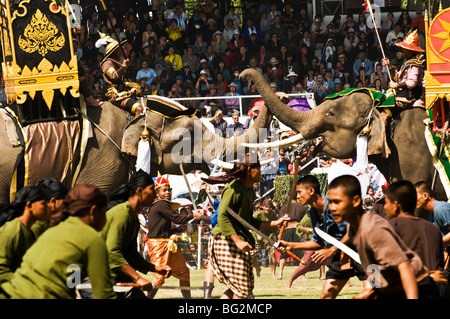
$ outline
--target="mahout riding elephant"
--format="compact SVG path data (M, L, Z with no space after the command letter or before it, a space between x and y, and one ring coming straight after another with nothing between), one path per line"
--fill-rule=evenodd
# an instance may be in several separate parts
M101 107L87 107L87 117L92 121L91 126L92 131L91 136L88 140L81 168L76 183L86 183L93 184L109 194L128 179L130 171L134 171L139 139L144 129L145 123L150 133L151 141L151 175L156 176L158 172L162 174L176 174L181 175L180 166L181 161L186 174L197 169L209 174L208 164L214 159L225 160L229 162L244 154L245 149L240 145L244 142L255 141L263 137L264 133L269 126L272 117L264 107L251 128L237 138L227 139L214 133L204 125L200 118L194 115L175 118L168 118L149 110L129 122L125 111L116 107L109 102L105 102ZM23 146L13 147L6 133L5 121L0 121L0 185L0 206L10 203L10 188L17 156L22 150ZM37 176L34 181L29 179L28 184L37 183L39 179L50 177L60 178L56 172L54 176Z
M258 91L263 98L268 109L279 121L300 133L294 140L298 141L302 137L307 140L323 136L323 140L315 149L315 154L322 151L337 159L347 159L355 156L357 137L367 125L369 118L370 135L368 141L368 150L369 160L375 164L388 181L408 180L414 183L421 180L427 181L431 185L435 171L432 158L425 137L425 127L424 120L429 118L423 108L412 108L406 109L393 117L386 127L378 109L373 107L373 99L363 91L356 91L348 95L337 98L325 100L322 104L309 111L300 111L294 110L281 101L271 90L268 84L260 74L252 69L246 69L240 74L241 78L251 77L256 84ZM448 200L439 177L436 177L435 191L441 200Z

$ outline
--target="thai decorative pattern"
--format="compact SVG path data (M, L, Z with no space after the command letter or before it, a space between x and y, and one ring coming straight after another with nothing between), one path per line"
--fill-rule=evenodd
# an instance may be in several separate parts
M67 2L62 6L54 0L23 0L19 2L10 0L0 0L0 14L1 24L6 27L1 29L0 37L3 50L3 61L2 66L5 82L5 92L9 103L23 104L30 99L34 100L37 92L42 92L42 96L48 108L51 109L55 92L59 90L64 96L68 91L75 98L79 97L79 84L77 59L73 51L72 36L69 20L69 8Z
M25 28L24 35L19 36L19 47L24 51L30 53L37 51L44 57L48 52L49 50L55 52L59 51L65 45L65 37L58 29L55 24L49 21L47 17L38 9L33 16L29 25Z

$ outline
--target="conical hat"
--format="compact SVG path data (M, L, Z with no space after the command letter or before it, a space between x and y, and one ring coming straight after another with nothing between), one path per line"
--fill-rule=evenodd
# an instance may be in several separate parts
M416 30L408 32L403 42L396 43L396 45L405 49L414 51L419 52L424 52L424 50L423 49L419 47L419 37Z
M100 48L101 46L105 46L105 54L104 58L106 59L108 57L118 48L119 48L119 42L108 35L100 32L99 31L100 37L99 41L98 39L95 44L96 48Z

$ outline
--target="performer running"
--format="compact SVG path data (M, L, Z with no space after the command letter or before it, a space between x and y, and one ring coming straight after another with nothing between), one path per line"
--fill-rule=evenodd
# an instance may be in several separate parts
M450 203L442 201L438 201L435 197L434 193L429 184L423 181L419 181L415 185L417 193L417 208L422 208L426 210L431 214L430 218L434 224L438 226L441 232L443 245L445 249L444 256L445 260L444 269L449 270L450 268L449 258L450 246Z
M45 231L27 251L23 257L23 261L19 268L15 271L10 281L3 283L0 288L0 297L19 299L74 299L76 295L75 289L76 283L81 281L81 276L86 275L90 277L94 298L99 299L117 298L112 285L108 261L108 254L105 243L99 233L105 224L105 216L107 201L106 195L95 186L84 184L78 184L68 193L64 200L65 206L64 212L66 219L57 225Z
M150 209L148 216L148 228L147 241L149 258L151 263L160 267L170 267L172 270L172 275L180 281L180 286L186 287L190 287L190 273L182 253L178 250L176 245L177 235L173 233L172 227L172 223L179 224L184 224L193 219L200 219L202 214L198 212L188 213L182 214L177 212L178 203L171 202L172 192L168 179L160 176L156 178L155 187L157 199ZM154 273L152 282L154 286L162 286L165 281L165 276L160 274ZM181 291L184 298L187 299L191 298L191 291L186 289ZM154 298L158 289L154 289L147 297Z
M138 271L144 274L151 272L156 272L163 276L168 277L171 273L170 267L164 266L154 265L145 260L137 250L137 238L140 227L137 215L141 212L144 207L150 207L155 198L154 182L150 175L140 170L130 177L129 183L120 187L110 196L110 200L119 204L108 210L106 224L102 231L102 237L105 239L109 255L109 262L113 277L116 282L135 282L144 290L149 293L153 290L151 282L140 275ZM140 289L135 288L125 295L125 298L147 298Z
M220 298L225 299L244 299L253 298L254 278L251 257L249 253L255 245L254 238L248 229L227 212L227 207L229 207L240 216L258 229L264 229L276 227L281 227L282 223L288 220L285 216L274 221L261 221L253 218L253 203L256 197L252 184L260 182L261 173L259 160L251 163L249 154L247 154L242 162L235 163L233 169L225 176L214 176L209 178L210 184L213 178L218 182L228 184L223 191L219 208L217 224L212 231L209 241L208 250L214 273L220 282L224 283L228 288Z
M377 280L373 283L374 287L369 291L365 291L356 298L375 296L380 299L391 298L425 299L432 298L436 299L440 296L435 283L424 266L419 256L407 247L389 223L379 215L371 211L363 211L361 186L357 178L350 175L344 175L334 179L329 186L329 208L337 224L346 221L349 225L349 235L359 254L362 268L366 270L368 276L373 276L375 271Z
M322 299L334 299L339 293L352 276L357 276L365 285L367 277L360 265L355 262L342 252L335 247L323 241L314 231L310 240L305 242L289 242L281 241L282 246L291 249L319 250L313 254L311 258L314 263L308 264L300 275L309 271L318 269L322 264L327 265L329 269L326 274L326 279L320 297ZM346 223L336 223L329 210L328 197L320 194L320 184L316 177L312 175L308 175L301 178L297 183L298 200L303 205L309 205L312 207L308 211L313 227L317 227L332 236L344 243L348 244L350 242L347 234L347 227Z
M281 239L288 242L299 242L300 238L296 232L296 228L298 224L302 219L307 212L307 208L301 204L297 202L294 198L291 203L289 212L288 216L290 220L283 234ZM282 279L283 271L286 263L286 259L290 256L286 252L282 252L280 256L279 263L279 274L278 279ZM287 208L287 204L280 208L279 216L280 217L285 215ZM299 258L303 258L303 251L294 251L293 253L299 257Z
M438 286L441 298L450 298L447 274L443 272L444 266L444 252L441 233L438 227L430 222L422 218L414 216L414 210L416 209L417 195L415 185L408 181L398 181L390 185L386 190L385 207L391 225L406 245L409 248L418 254L424 264L430 271L430 275Z

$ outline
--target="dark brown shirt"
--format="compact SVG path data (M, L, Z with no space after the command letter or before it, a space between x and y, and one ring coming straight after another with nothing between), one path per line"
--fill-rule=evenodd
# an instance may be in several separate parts
M443 269L444 259L442 237L441 233L438 227L430 222L422 218L412 216L410 217L397 217L388 221L390 223L406 245L412 250L417 253L426 267L430 270L434 270Z
M288 217L290 218L290 222L300 222L306 213L308 209L304 206L298 203L296 203L292 202L290 208L290 209ZM287 204L281 208L279 215L280 217L284 216L285 213L287 208Z
M358 231L355 234L350 226L348 233L353 242L361 259L361 266L366 272L368 276L373 276L374 267L378 267L379 281L380 288L387 289L401 285L401 280L398 266L404 262L409 261L417 278L424 273L423 263L418 255L413 251L407 247L393 228L387 221L377 214L371 211L367 211L362 216Z
M157 200L150 209L148 216L148 231L147 238L168 238L172 235L171 231L172 223L179 224L183 224L187 222L193 218L193 213L185 214L181 214L171 208L169 201L165 200Z

